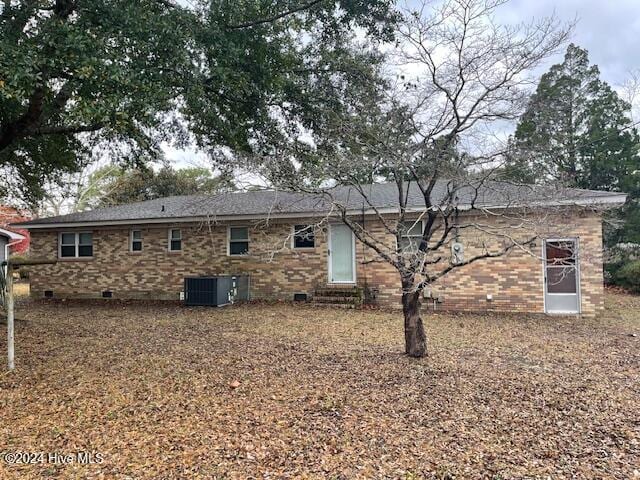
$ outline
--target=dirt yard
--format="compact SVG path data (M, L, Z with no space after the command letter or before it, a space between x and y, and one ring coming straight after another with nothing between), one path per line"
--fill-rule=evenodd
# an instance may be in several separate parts
M17 331L17 370L0 376L0 478L41 478L169 479L178 478L435 478L439 479L484 478L640 478L640 297L609 294L607 317L597 320L517 316L433 315L426 317L431 356L419 361L402 356L402 319L395 313L320 309L304 306L243 306L218 309L189 309L177 306L106 303L28 303L19 305ZM6 351L5 334L0 335L0 350Z

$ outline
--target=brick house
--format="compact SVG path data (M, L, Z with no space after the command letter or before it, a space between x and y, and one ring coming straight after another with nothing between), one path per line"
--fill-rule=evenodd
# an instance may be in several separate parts
M306 294L309 299L325 288L352 286L365 288L369 299L383 305L398 306L401 292L398 273L355 238L350 229L332 214L328 200L317 196L270 191L251 191L202 196L178 196L24 222L19 226L30 230L32 256L58 260L57 264L34 267L31 273L31 295L76 298L98 298L107 290L115 298L140 299L180 299L184 277L237 274L250 275L250 298L292 300L295 294ZM510 229L509 216L494 213L521 210L525 204L539 229L539 240L530 244L531 253L517 248L504 257L482 260L456 270L439 280L425 296L424 308L582 314L593 315L603 308L602 209L625 203L624 194L564 188L560 197L547 192L527 193L517 202L508 202L493 189L482 194L482 207L464 214L482 219L483 224L502 223ZM368 210L356 192L345 187L339 192L347 211L370 231L388 237L389 245L395 246L397 239L382 228L384 219L394 219L396 193L394 184L377 184L366 187L377 208ZM477 229L463 232L460 240L469 254L500 241ZM569 250L573 259L560 278L550 260ZM411 214L420 219L421 197L410 191ZM558 277L558 282L551 284L548 279ZM415 234L407 230L407 241Z

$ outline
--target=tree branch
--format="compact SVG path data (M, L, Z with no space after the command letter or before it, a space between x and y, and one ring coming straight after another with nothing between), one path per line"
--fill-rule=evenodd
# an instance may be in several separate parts
M326 0L313 0L272 16L244 22L239 24L231 25L227 25L226 29L233 30L249 28L260 25L273 22L290 15L299 12L309 9L316 5L321 3Z

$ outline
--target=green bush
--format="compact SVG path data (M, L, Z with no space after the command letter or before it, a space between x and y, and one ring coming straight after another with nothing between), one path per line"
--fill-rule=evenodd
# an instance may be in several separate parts
M613 279L615 284L623 287L640 294L640 260L634 260L623 265L613 273Z

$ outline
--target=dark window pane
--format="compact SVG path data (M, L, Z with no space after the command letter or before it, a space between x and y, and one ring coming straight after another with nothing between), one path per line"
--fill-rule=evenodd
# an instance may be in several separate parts
M79 256L82 257L91 257L93 254L93 247L90 245L83 245L79 246Z
M314 238L312 234L308 234L310 235L300 236L296 236L294 240L294 244L295 248L311 248L315 247L315 242Z
M134 230L133 232L132 230L132 239L137 240L141 240L142 238L142 232L138 230Z
M171 247L170 247L172 251L177 251L181 250L181 240L171 240Z
M576 277L576 271L575 267L551 267L547 267L547 291L550 293L564 293L573 294L577 292Z
M74 245L75 243L75 234L71 233L63 233L61 236L61 243L64 245Z
M92 234L90 233L80 233L79 236L79 244L84 245L91 245L92 243Z
M408 236L421 236L423 232L422 231L422 221L406 221L399 225L398 227L402 234Z
M230 239L233 240L248 240L248 228L246 227L231 227L230 230Z
M61 257L75 257L75 247L74 245L68 246L64 246L64 244L61 248Z
M180 240L181 238L181 230L179 229L172 229L171 232L171 239L176 240Z
M304 225L295 225L294 228L295 232L294 237L294 248L313 248L315 245L315 236L313 231L311 227Z
M140 241L133 241L132 246L132 251L141 251L142 249L142 242Z
M231 242L230 245L230 254L233 255L240 255L248 253L249 242Z

